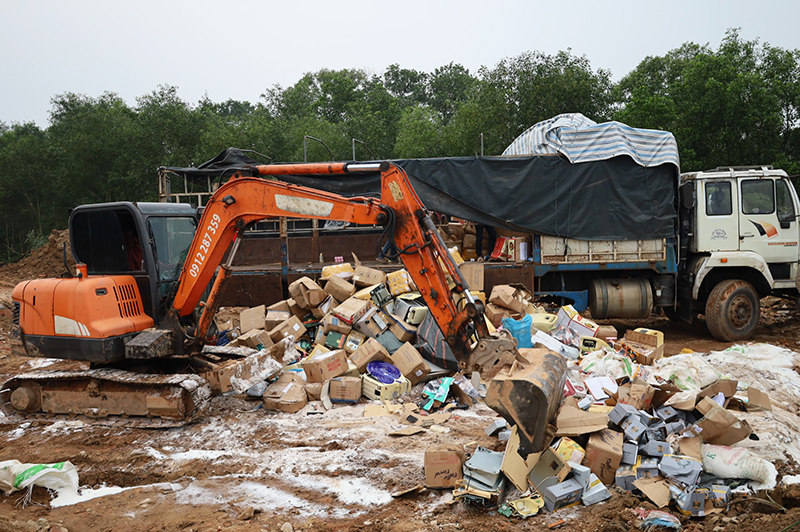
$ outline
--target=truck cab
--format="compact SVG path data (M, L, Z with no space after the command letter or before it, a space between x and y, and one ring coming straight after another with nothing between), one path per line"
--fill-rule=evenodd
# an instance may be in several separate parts
M679 303L684 319L690 306L693 313L705 314L710 332L719 339L730 341L742 340L750 335L757 325L759 314L759 299L771 293L782 294L795 293L798 270L800 230L798 220L799 205L797 193L785 171L767 166L757 167L721 167L708 171L682 174L681 180L684 226L681 236L688 246L684 272L685 282L679 283Z

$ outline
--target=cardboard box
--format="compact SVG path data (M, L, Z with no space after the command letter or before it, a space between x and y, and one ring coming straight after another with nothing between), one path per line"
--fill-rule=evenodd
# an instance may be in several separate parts
M239 316L240 330L243 334L254 329L265 329L265 305L260 305L255 307L241 311Z
M514 243L513 256L512 258L514 262L524 262L528 261L530 254L530 238L526 236L513 236Z
M638 409L630 405L622 403L618 403L608 415L609 421L619 426L629 415L638 416Z
M309 401L319 401L321 398L321 394L323 383L305 383L305 388Z
M570 467L572 476L584 489L584 490L588 488L591 481L592 474L589 468L578 463L568 462Z
M362 394L362 382L359 377L345 376L332 378L329 387L329 397L332 402L354 403L358 401Z
M632 415L625 418L620 427L624 432L626 440L638 442L645 433L646 427L637 416L632 416Z
M283 383L279 381L269 386L263 396L264 408L270 410L275 410L292 413L299 411L307 404L308 400L307 394L303 384L296 382Z
M586 450L586 455L583 464L589 467L606 485L610 485L614 483L615 473L620 464L622 456L622 449L624 441L622 434L608 429L590 435Z
M308 277L302 277L289 284L289 292L292 298L301 308L309 310L318 306L329 296L318 284Z
M496 305L492 303L485 304L485 315L494 327L499 327L502 323L502 319L506 317L513 317L511 311L505 308Z
M347 354L350 355L356 351L366 340L366 336L363 334L356 331L351 331L347 336L345 343L344 348Z
M583 487L574 479L569 479L561 483L546 488L542 494L545 502L545 507L550 513L560 509L576 505L580 502L583 491Z
M438 489L441 488L453 488L457 480L463 479L463 470L462 472L464 457L463 452L454 447L450 448L431 448L426 451L424 459L425 485L428 488Z
M350 359L357 367L360 373L365 373L368 363L374 361L381 361L392 362L388 352L378 341L373 338L369 338L362 343L360 347L350 355Z
M667 454L671 454L671 449L669 443L662 441L654 440L650 440L645 444L641 445L639 449L643 454L650 456L657 457L661 457Z
M273 351L269 348L241 359L228 360L220 364L214 364L215 368L202 373L202 377L207 380L213 392L219 394L231 391L242 393L252 386L274 375L282 370L283 365L273 358Z
M587 506L601 502L610 498L611 494L599 478L593 473L590 476L590 480L588 488L584 490L584 492L581 498L583 504Z
M463 470L464 478L472 482L477 482L483 484L486 488L495 489L501 485L503 481L502 469L503 453L490 450L479 446L475 450L470 458L464 463Z
M626 491L633 491L635 488L634 483L637 479L636 474L632 466L620 466L615 473L615 485L620 488Z
M513 238L509 237L498 236L495 241L495 246L490 255L492 259L503 261L509 261L513 256Z
M385 332L389 325L390 320L381 310L375 307L371 307L367 311L360 319L353 324L353 329L369 337L374 338Z
M339 277L345 280L351 279L354 273L353 266L349 263L338 263L340 264L329 265L322 268L320 280L326 281L335 276Z
M664 421L668 423L680 420L679 419L679 416L676 410L669 406L662 406L656 410L656 415Z
M406 342L396 351L391 356L391 361L414 386L432 371L430 367L415 348L411 344Z
M290 319L294 315L288 311L284 311L270 310L268 309L264 318L265 326L264 328L268 331L271 330L277 326Z
M561 307L556 315L556 320L553 329L560 327L564 327L571 331L577 338L586 337L596 337L601 328L591 320L580 315L576 309L571 305L566 305Z
M696 485L703 470L702 461L688 456L678 455L664 455L659 462L659 470L662 475L681 485L692 486Z
M504 474L515 486L519 491L524 492L528 489L528 476L536 464L537 464L542 453L531 453L526 458L522 458L519 453L520 440L516 426L512 426L510 438L506 446L502 463L501 470Z
M636 473L636 479L649 478L653 478L659 476L659 459L657 458L638 456L633 468Z
M637 363L645 365L652 365L654 361L661 359L664 353L664 344L659 345L659 340L657 336L632 330L628 330L623 338L618 343L615 348L623 348L626 354L637 361Z
M334 275L328 279L324 287L325 292L332 296L332 297L338 301L345 301L355 294L356 290L355 286L337 275Z
M606 429L608 425L607 413L601 412L588 412L583 410L577 406L577 397L571 396L564 400L557 416L556 425L557 427L556 436L577 436L583 434L587 434Z
M583 460L585 456L585 450L573 440L568 437L562 437L559 441L555 448L555 452L567 462L573 462L580 464ZM586 479L588 482L588 475Z
M462 254L465 259L471 255L465 251L472 250L473 252L472 256L474 257L474 251L476 248L476 238L475 234L464 234L462 241Z
M417 334L417 327L406 322L394 315L390 315L392 322L390 325L391 332L402 342L410 342L414 340Z
M527 304L522 298L522 293L517 287L509 285L495 285L493 288L489 298L489 303L508 309L520 315L525 313Z
M740 420L708 397L704 397L695 407L704 417L696 422L696 426L702 429L700 435L703 442L717 445L730 446L750 436L752 429L745 420Z
M322 354L331 350L323 344L314 344L313 348L312 349L309 354L309 358L313 358L315 356L319 354Z
M634 486L638 489L660 509L668 505L670 501L670 483L659 476L634 480Z
M294 315L290 319L277 326L270 330L269 335L275 344L281 340L291 335L297 340L306 333L306 329L302 322Z
M673 497L680 512L687 516L693 516L700 517L705 516L708 510L713 508L712 504L707 504L707 500L709 493L709 489L701 488L688 487L682 491L674 486L671 489L674 493Z
M287 306L292 314L302 321L304 321L309 314L309 310L303 309L296 303L294 299L291 298L286 301ZM274 309L277 310L282 310L280 309Z
M624 399L620 398L619 402L630 405L639 410L649 410L656 390L650 385L645 382L640 380L635 380L627 389L627 394Z
M353 297L351 297L333 309L333 314L335 315L351 326L362 318L372 306L370 302Z
M332 308L340 304L332 296L327 296L325 300L317 307L311 309L310 311L312 316L317 319L321 319L327 314L331 312Z
M471 262L463 262L459 267L469 286L469 290L475 290L480 291L484 290L484 264L481 262Z
M266 307L266 311L291 312L291 306L289 302L291 300L282 300Z
M344 374L348 369L347 357L344 350L336 350L314 356L314 358L306 359L303 366L308 382L322 382Z
M620 463L626 465L633 466L636 462L638 451L638 447L636 443L623 443L623 455Z
M541 494L546 488L554 485L566 479L571 470L569 465L565 459L558 455L552 448L548 447L541 455L528 476L528 483Z
M330 313L325 315L320 323L324 334L327 334L331 332L337 332L345 335L349 334L352 328L351 324L347 323L340 318Z
M708 500L711 501L713 508L719 508L727 510L730 504L731 488L726 485L712 485L712 486L708 494Z
M237 338L239 345L242 345L256 349L261 349L268 348L274 344L268 332L261 329L253 329L241 335Z
M409 273L404 268L390 273L386 275L386 285L391 295L395 297L407 293L416 291L417 288Z
M353 253L355 268L353 277L353 281L356 287L366 287L386 282L386 275L383 271L363 266L357 256Z

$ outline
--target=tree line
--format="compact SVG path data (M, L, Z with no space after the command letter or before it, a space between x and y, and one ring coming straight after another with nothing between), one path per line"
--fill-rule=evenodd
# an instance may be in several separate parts
M229 146L252 150L276 162L344 160L359 160L498 154L532 124L566 112L579 112L598 122L619 120L632 126L672 131L678 141L683 171L703 170L722 165L770 164L800 174L800 52L742 39L737 30L729 30L717 49L689 42L661 56L647 58L615 84L608 69L594 69L586 56L577 57L569 50L550 55L533 50L473 72L454 62L427 73L391 64L380 76L360 69L326 70L306 74L291 87L269 87L255 103L232 100L219 103L206 98L193 105L177 97L177 87L161 86L129 105L114 92L95 97L65 92L52 98L49 126L43 129L32 123L0 124L0 261L14 261L45 241L51 229L66 227L68 209L80 204L118 200L149 201L157 199L156 167L198 165Z

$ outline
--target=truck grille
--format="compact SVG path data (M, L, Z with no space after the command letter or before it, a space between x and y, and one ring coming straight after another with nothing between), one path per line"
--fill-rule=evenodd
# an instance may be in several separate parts
M12 317L13 322L12 320L13 325L19 325L20 311L20 303L18 302L14 302L14 305Z
M122 285L114 286L114 293L117 300L120 316L126 318L141 315L141 309L139 304L139 300L137 296L137 291L133 284L126 284Z

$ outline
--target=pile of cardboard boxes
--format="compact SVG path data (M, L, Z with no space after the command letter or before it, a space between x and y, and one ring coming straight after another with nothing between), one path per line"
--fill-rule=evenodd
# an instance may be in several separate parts
M572 362L552 442L542 453L521 457L516 429L500 419L486 432L507 443L503 453L480 447L471 451L451 446L431 448L425 454L425 483L428 488L453 488L455 498L488 507L503 504L508 486L513 485L523 496L504 505L507 514L528 517L543 508L551 512L579 504L592 505L611 497L610 487L638 493L663 509L673 500L679 512L693 517L724 510L730 502L730 489L723 483L700 483L703 444L731 445L751 435L751 428L724 407L743 407L734 396L737 382L720 380L689 396L672 382L647 380L654 364L664 356L664 337L660 331L636 328L618 339L616 329L594 323L567 305L550 314L534 304L528 288L518 284L495 286L487 299L483 291L483 263L464 262L455 254L463 273L474 290L474 297L485 302L488 329L527 323L514 333L537 349L555 351ZM388 274L356 263L355 267L344 263L324 268L319 281L304 276L289 285L290 299L244 310L227 333L232 345L270 351L273 344L293 342L299 356L281 359L285 365L262 395L265 408L295 413L311 401L354 403L364 398L377 401L386 409L415 385L447 372L423 358L415 345L418 328L429 312L405 269ZM769 408L769 397L753 389L749 407ZM396 404L405 418L410 411ZM422 426L411 412L411 424Z
M285 338L293 337L302 359L285 366L279 378L267 388L264 396L265 408L291 412L299 411L309 400L320 400L323 396L333 402L355 403L362 396L375 400L392 400L405 393L428 376L432 369L414 346L417 327L427 316L427 309L416 290L412 279L404 269L389 273L366 267L357 262L355 268L347 263L326 267L319 282L304 276L289 285L290 298L268 306L262 305L244 310L239 314L238 323L217 324L227 330L231 346L246 346L258 349L267 348ZM399 370L399 377L387 383L386 374L375 375L370 373L370 362L389 362Z
M529 260L532 242L532 234L518 233L496 228L497 237L493 248L489 249L488 231L483 232L482 253L500 262L525 262ZM447 246L457 246L461 256L468 261L478 258L476 252L476 226L472 223L464 223L452 222L444 226L440 226L440 232Z
M736 408L742 405L732 396L736 391L736 381L720 380L693 394L686 394L670 383L654 386L639 380L601 388L596 397L580 377L570 377L565 388L565 398L557 420L554 440L543 452L522 457L518 452L519 439L513 426L509 432L502 419L487 428L487 434L495 434L508 443L502 454L481 448L467 454L464 449L433 447L425 455L426 486L430 488L453 488L454 498L493 507L503 501L509 481L524 497L507 501L508 515L528 516L542 508L549 512L580 504L591 505L611 498L613 487L645 497L661 509L672 503L685 516L700 516L727 510L731 499L731 490L724 480L710 476L701 484L704 452L711 452L709 445L732 445L752 434L749 425L724 408L720 403ZM756 404L749 408L770 408L768 398L755 390ZM526 514L517 509L523 502ZM585 373L586 380L595 378Z
M578 504L591 505L610 498L612 487L637 494L663 509L672 502L677 511L686 516L701 516L728 509L732 491L723 479L715 478L703 469L703 453L710 453L715 445L730 446L750 436L752 432L746 421L738 419L728 408L771 409L768 395L750 388L746 400L735 397L737 381L719 380L691 393L668 381L647 379L665 352L662 332L643 328L628 331L621 339L614 328L600 326L565 305L552 315L524 305L529 299L523 286L505 286L494 289L487 308L497 307L505 318L532 313L538 327L533 326L532 339L537 348L555 351L576 362L565 384L564 397L552 443L544 452L523 457L518 454L519 440L513 427L509 435L494 424L488 432L508 441L503 454L477 448L472 455L459 449L431 448L425 455L426 486L453 488L454 498L488 506L502 502L509 482L524 496L501 507L503 515L526 517L542 509L550 512ZM448 474L441 474L446 463ZM707 475L701 484L701 472Z

